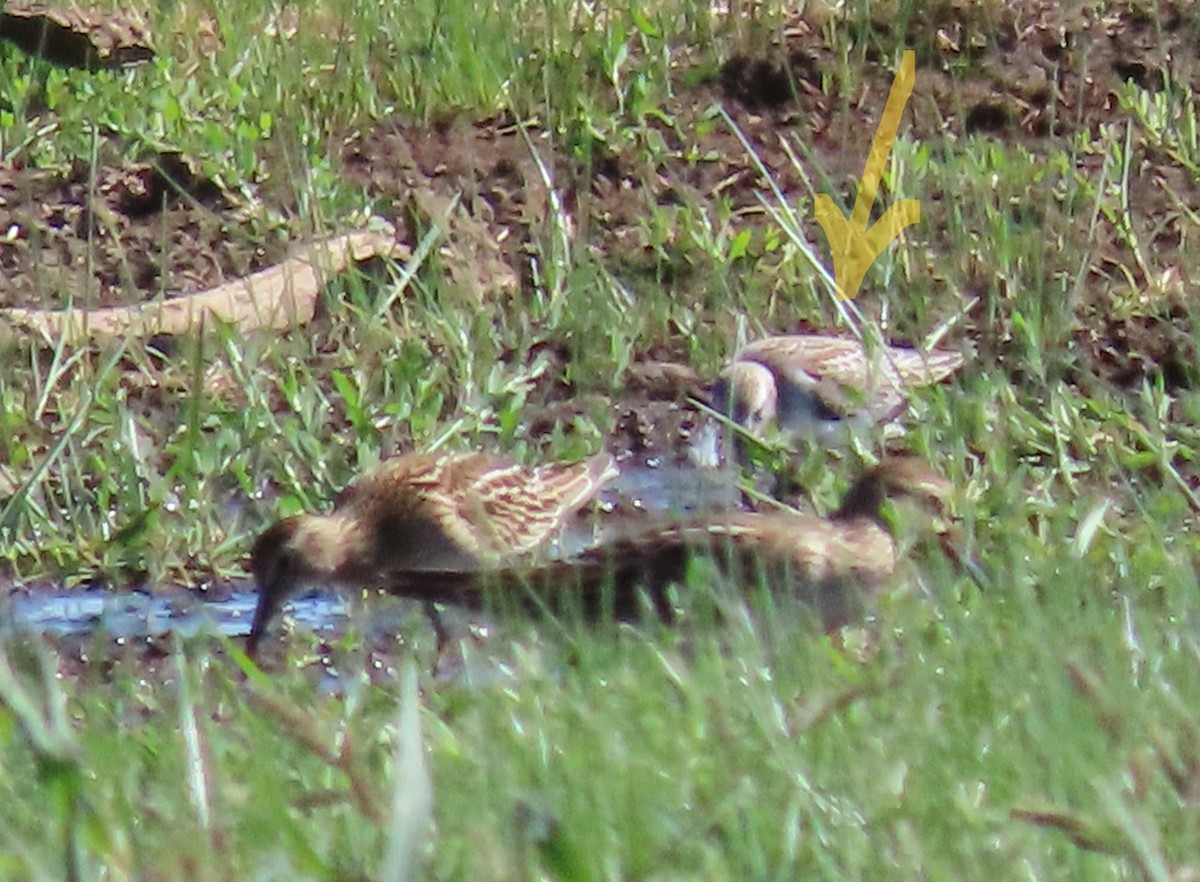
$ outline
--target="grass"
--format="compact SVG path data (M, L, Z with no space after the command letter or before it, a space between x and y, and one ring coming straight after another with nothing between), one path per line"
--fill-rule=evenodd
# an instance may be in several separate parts
M286 335L218 328L179 340L49 348L12 338L0 345L0 559L11 584L186 585L240 576L248 538L277 515L320 508L355 474L395 449L485 446L528 460L582 456L606 444L629 363L661 350L712 373L743 335L849 322L916 342L940 324L976 357L956 384L919 395L903 446L932 457L959 488L962 530L991 577L984 591L921 545L901 587L882 600L872 651L837 648L785 599L738 595L701 567L686 590L682 624L597 627L501 614L493 639L468 649L469 679L437 682L430 634L415 623L388 658L371 657L349 634L335 652L339 689L328 692L310 665L319 648L296 635L285 669L265 678L219 637L171 641L164 659L98 635L77 651L9 634L0 657L0 877L30 879L493 878L497 879L1046 878L1181 880L1196 876L1198 683L1193 390L1166 380L1151 350L1123 353L1145 369L1133 385L1117 384L1085 341L1109 322L1153 322L1191 346L1190 309L1170 280L1195 278L1195 107L1186 78L1153 93L1126 83L1110 120L1041 139L900 134L878 200L918 195L924 218L876 263L852 312L836 306L814 264L827 254L809 207L819 191L852 205L854 187L835 156L800 137L777 149L744 113L723 117L706 82L734 52L770 54L783 15L772 7L713 17L707 5L671 0L651 9L528 2L495 7L423 0L397 5L164 4L150 15L159 58L135 71L61 71L0 44L0 161L56 171L79 159L92 170L176 149L238 199L245 244L291 241L415 213L418 236L437 235L412 206L361 192L340 174L342 145L374 127L454 125L507 113L529 127L548 197L523 230L529 271L514 291L478 294L437 247L411 266L347 275L324 292L325 317ZM902 3L810 7L812 25L836 50L821 83L844 114L883 87L921 12L962 23L955 40L998 31L1006 4ZM559 390L597 404L547 432L534 434L525 415ZM810 454L804 469L825 505L853 468L852 453ZM965 51L945 60L949 95L937 112L960 117L981 61ZM590 181L611 162L636 184L622 217L606 217ZM428 773L435 827L424 850L420 793ZM925 33L918 42L928 65L943 51Z

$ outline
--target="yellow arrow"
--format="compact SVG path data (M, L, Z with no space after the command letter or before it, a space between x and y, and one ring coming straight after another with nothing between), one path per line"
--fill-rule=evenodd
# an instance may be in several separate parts
M895 139L905 105L912 92L915 76L915 53L910 50L903 53L901 67L891 87L882 118L877 129L858 190L853 211L849 218L843 216L830 195L818 194L815 201L815 215L829 242L833 259L838 299L853 299L857 294L867 271L876 258L904 228L920 221L920 202L916 199L903 200L892 205L873 226L868 227L868 220L885 164Z

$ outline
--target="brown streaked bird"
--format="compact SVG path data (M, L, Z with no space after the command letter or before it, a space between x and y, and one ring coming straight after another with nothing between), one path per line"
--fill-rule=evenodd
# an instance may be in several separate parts
M891 346L866 347L856 339L813 335L768 336L739 350L712 389L716 406L756 436L772 422L787 434L831 438L844 429L847 418L882 423L895 418L903 408L909 388L939 382L954 373L964 362L961 353L945 350L920 351Z
M777 589L790 590L816 610L828 631L852 622L862 614L867 602L892 575L897 564L897 544L880 511L887 498L908 496L925 505L942 506L949 498L953 486L922 459L899 455L864 473L849 489L840 507L827 518L780 510L763 512L726 511L703 521L675 522L593 548L574 559L559 561L523 574L526 584L539 591L573 582L589 590L611 583L621 613L635 610L634 588L645 587L662 611L666 585L683 580L690 560L697 556L711 557L727 573L745 578L757 575Z
M277 522L262 534L253 547L251 567L260 593L247 645L248 654L254 655L271 619L288 595L304 585L322 582L350 587L385 586L396 580L419 586L427 575L432 587L447 574L471 574L532 555L551 543L572 513L584 506L617 471L612 455L601 454L579 463L525 467L496 456L480 453L452 454L415 454L389 459L343 491L329 515L297 515Z

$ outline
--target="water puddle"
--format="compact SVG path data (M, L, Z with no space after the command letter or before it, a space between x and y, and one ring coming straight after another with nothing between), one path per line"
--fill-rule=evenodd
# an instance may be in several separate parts
M56 637L77 636L101 631L115 638L134 639L176 633L188 637L201 633L218 633L228 637L243 637L248 634L257 599L254 590L236 591L221 601L211 601L181 593L168 596L156 596L139 592L117 594L97 591L49 591L10 598L0 626L4 631L32 633ZM287 613L300 627L317 632L339 630L348 620L348 602L339 594L323 592L296 598L288 604Z
M117 639L142 639L173 633L188 637L201 633L217 633L234 639L248 634L258 596L249 582L215 601L197 593L183 591L158 594L79 589L68 591L49 588L11 596L0 611L0 633L31 633L54 637L77 637L99 632ZM657 464L651 459L636 467L627 467L601 495L599 519L618 522L632 514L677 516L737 506L740 497L734 472ZM303 629L332 636L345 629L351 614L347 598L330 590L292 598L282 613ZM371 598L370 631L396 631L414 608L414 602L384 603L381 598ZM573 526L560 544L560 553L571 555L595 538L594 525Z
M738 473L732 470L689 467L671 464L658 465L652 456L642 466L632 468L623 466L621 472L600 494L602 502L611 499L647 512L680 515L738 507L741 499Z

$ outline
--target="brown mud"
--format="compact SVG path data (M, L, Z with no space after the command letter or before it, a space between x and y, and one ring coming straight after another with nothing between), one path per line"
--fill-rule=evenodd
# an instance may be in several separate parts
M427 191L444 201L459 196L468 215L482 225L515 278L528 283L531 239L550 211L551 196L529 146L537 151L577 224L614 266L650 273L667 283L678 270L650 247L640 226L649 195L659 205L675 204L690 194L728 199L750 224L764 222L755 208L766 183L729 127L709 124L715 103L722 104L793 202L807 197L781 144L785 135L809 147L814 163L849 202L863 167L865 139L878 120L895 71L873 46L900 27L917 54L917 78L901 131L906 137L937 147L975 134L1023 144L1032 151L1059 149L1076 133L1123 127L1130 117L1117 97L1127 79L1153 91L1165 82L1192 83L1200 60L1200 21L1173 4L1158 4L1159 19L1132 2L1091 10L1029 0L1007 4L970 4L944 0L927 11L935 30L920 22L869 22L857 36L867 60L851 76L823 35L829 30L803 18L792 22L776 45L754 56L735 54L716 72L690 85L683 73L661 115L668 123L651 121L673 158L648 168L633 144L623 151L600 144L587 168L555 150L547 133L503 117L477 121L456 117L426 125L391 119L349 138L342 160L345 175L393 211L401 241L414 248L421 236L421 212L412 210L414 191ZM237 201L194 173L182 157L165 153L125 167L105 160L119 151L105 149L94 172L83 160L53 171L10 164L0 169L0 306L62 307L68 297L90 306L109 306L202 290L275 263L288 252L284 241L265 241L240 218ZM1200 203L1200 187L1170 156L1138 147L1130 184L1132 231L1164 271L1152 279L1123 231L1102 228L1091 273L1096 291L1128 284L1162 290L1164 302L1145 311L1131 332L1120 315L1098 326L1089 320L1105 303L1084 303L1078 340L1104 374L1125 381L1172 361L1172 348L1145 331L1157 317L1179 327L1178 298L1193 276L1182 207ZM948 221L940 193L925 198L922 232L935 253ZM1088 218L1061 218L1063 235L1086 241ZM657 341L642 355L668 359L682 354L669 341ZM1143 359L1128 347L1133 339L1144 341L1152 353ZM967 321L957 333L974 336L980 330ZM809 226L814 241L824 241L814 223Z
M239 217L233 200L211 181L196 175L180 155L162 154L124 167L103 163L104 149L101 165L94 170L81 159L66 168L49 170L0 164L0 306L50 309L111 307L152 300L162 296L196 293L267 267L286 256L287 247L284 241L265 241Z

